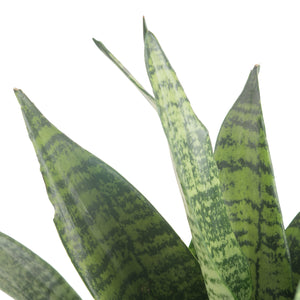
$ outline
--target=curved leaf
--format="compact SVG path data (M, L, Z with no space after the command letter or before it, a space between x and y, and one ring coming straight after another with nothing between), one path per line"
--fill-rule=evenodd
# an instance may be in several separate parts
M60 274L37 255L24 246L8 236L0 232L0 289L15 299L47 299L58 300L62 299L71 300L81 299Z
M195 115L174 71L155 37L146 27L144 22L145 61L148 74L152 86L156 101L157 110L168 141L175 170L182 193L186 211L192 234L192 238L201 267L210 299L249 299L251 294L251 281L247 259L243 254L232 231L224 203L222 199L217 167L214 160L208 131Z
M259 67L255 66L250 75L243 91L229 112L224 121L217 139L215 150L215 156L220 172L220 180L223 186L223 194L232 226L243 251L248 258L250 263L254 293L256 299L266 299L271 298L275 299L292 298L291 275L291 269L289 255L275 184L266 136L260 100L258 81L258 73Z
M38 157L49 198L55 209L55 216L54 221L61 239L73 263L93 296L98 299L206 299L206 293L198 263L188 249L169 225L154 208L136 189L114 170L99 159L75 143L56 128L42 115L21 90L15 90L16 95L20 103L29 134L35 148Z
M294 287L295 289L300 281L300 213L298 213L296 217L291 222L286 230L286 235L289 249L291 258L291 264L293 273L293 277Z

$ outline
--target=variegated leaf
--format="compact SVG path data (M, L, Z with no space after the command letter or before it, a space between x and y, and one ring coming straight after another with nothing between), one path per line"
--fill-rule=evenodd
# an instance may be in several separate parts
M0 232L0 289L15 299L29 299L40 300L45 299L58 300L62 299L69 300L77 300L81 299L60 274L47 263L37 255L23 245L6 235Z
M300 280L300 213L297 214L297 215L292 221L289 225L286 230L286 235L289 249L291 258L291 263L293 274L294 289L295 288L296 288Z
M229 112L224 121L217 139L215 150L215 156L220 172L220 178L223 188L223 194L232 226L243 251L248 258L250 264L253 286L253 298L258 299L290 299L293 294L290 260L274 178L266 136L260 100L258 81L259 66L255 66L251 72L243 91Z
M149 78L154 92L157 110L168 141L175 171L182 194L188 219L193 237L193 242L205 281L208 293L210 299L249 299L252 291L248 262L240 248L231 227L226 211L221 192L217 166L214 159L209 135L207 130L194 113L181 85L174 71L155 37L146 27L144 22L145 61Z
M54 221L61 239L74 265L93 296L98 299L207 299L206 292L198 263L188 249L169 225L148 201L134 187L112 168L96 157L76 144L49 122L26 96L21 90L14 90L20 103L29 134L37 154L46 186L49 198L55 209Z

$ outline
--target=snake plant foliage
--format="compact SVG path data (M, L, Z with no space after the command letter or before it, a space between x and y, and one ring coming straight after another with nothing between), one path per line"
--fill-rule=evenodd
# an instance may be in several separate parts
M130 79L157 112L169 145L171 157L192 235L190 247L186 246L166 221L144 196L115 170L70 139L49 122L21 90L15 89L16 96L20 104L27 129L37 155L49 198L55 209L54 222L61 240L71 260L94 299L295 299L299 299L300 259L300 220L299 213L286 230L284 229L267 141L260 100L258 80L259 66L254 66L242 92L224 120L213 151L208 131L195 114L173 69L156 38L148 29L144 21L145 64L153 91L153 97L100 41L94 40L99 49ZM78 295L56 271L31 251L2 233L0 239L0 288L17 299L79 299Z

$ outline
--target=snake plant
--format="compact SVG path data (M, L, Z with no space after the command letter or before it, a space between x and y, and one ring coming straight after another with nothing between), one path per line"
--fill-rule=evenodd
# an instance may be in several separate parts
M300 290L297 286L300 279L300 214L284 229L274 178L261 107L258 81L259 65L254 65L242 92L228 113L221 127L214 150L207 129L196 116L172 67L155 36L148 30L144 20L145 65L153 90L153 96L142 86L102 43L94 39L96 45L134 84L157 112L169 145L171 157L192 235L191 245L186 246L162 216L140 192L116 171L104 162L75 143L49 122L21 90L15 89L16 96L20 104L27 129L37 155L49 198L55 209L54 222L62 242L71 260L94 299L300 299ZM79 299L78 295L54 269L28 249L4 234L0 234L0 288L17 299Z

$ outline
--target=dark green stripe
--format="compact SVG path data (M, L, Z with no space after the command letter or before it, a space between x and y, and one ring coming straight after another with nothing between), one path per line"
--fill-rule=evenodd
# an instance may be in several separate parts
M265 163L261 161L255 163L252 161L245 160L245 158L243 157L238 157L234 160L221 160L218 162L218 166L220 170L226 169L227 170L231 172L239 171L243 170L247 168L252 172L260 176L261 175L265 173L273 174L272 173L272 169L270 165L265 165Z
M247 260L244 256L232 231L225 207L222 199L217 167L213 157L211 143L207 130L194 113L173 69L154 35L144 25L145 59L148 74L156 100L157 110L169 144L171 155L183 198L187 215L193 238L193 242L205 281L210 299L230 299L234 298L249 299L251 292L251 283Z
M293 280L294 288L296 288L300 280L300 214L299 212L289 225L286 231L287 240L290 252L291 258L292 267L293 275Z
M73 263L92 294L97 299L207 299L206 292L198 263L188 249L173 230L148 201L129 183L113 169L69 139L48 122L21 91L17 89L16 94L21 104L26 124L39 159L42 173L47 189L49 197L55 208L55 216L54 221L62 241Z
M250 74L242 93L224 120L216 143L215 156L220 172L220 179L223 186L223 193L232 227L242 248L250 263L253 286L253 294L256 299L290 299L292 295L292 282L289 252L286 242L282 219L276 189L266 136L260 101L258 82L258 68L256 65Z
M27 248L11 238L0 232L0 289L15 299L48 299L59 300L63 299L70 300L76 300L80 298L59 273L55 270L47 263Z

